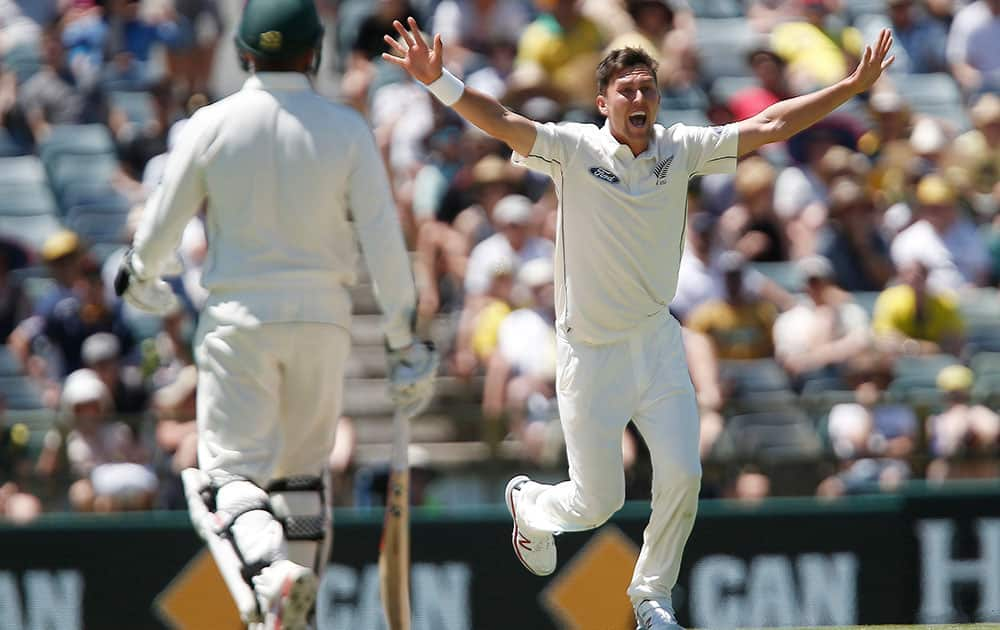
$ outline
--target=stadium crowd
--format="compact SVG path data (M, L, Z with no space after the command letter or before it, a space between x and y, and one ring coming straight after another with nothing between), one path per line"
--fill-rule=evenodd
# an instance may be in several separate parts
M511 164L508 149L462 121L380 57L393 20L412 15L446 41L447 68L535 121L601 122L594 107L594 68L607 49L641 46L660 61L661 124L719 125L748 117L781 99L833 83L852 69L864 44L885 25L894 31L896 62L874 90L790 141L742 160L736 175L695 177L689 184L686 237L677 295L669 308L683 324L687 357L702 414L701 450L705 464L723 463L723 475L707 475L702 494L750 499L789 492L789 484L767 472L772 461L809 462L815 482L805 491L825 496L889 490L908 480L1000 476L1000 176L1000 0L316 0L330 24L317 87L367 116L385 161L414 263L421 321L446 353L438 401L415 429L418 496L436 476L434 441L472 440L485 448L463 452L552 470L564 458L554 394L555 366L553 259L558 201L551 183ZM193 336L204 292L198 283L207 248L200 217L185 232L173 285L184 307L160 321L123 306L109 288L121 255L189 115L220 97L216 49L230 52L224 0L0 0L0 339L0 517L23 523L44 510L104 511L183 507L176 473L195 462ZM384 394L349 386L346 413L331 460L338 503L374 504L384 471L362 454ZM381 342L365 344L374 320L361 271L351 377L380 385ZM631 429L622 437L627 469L641 478L643 447Z

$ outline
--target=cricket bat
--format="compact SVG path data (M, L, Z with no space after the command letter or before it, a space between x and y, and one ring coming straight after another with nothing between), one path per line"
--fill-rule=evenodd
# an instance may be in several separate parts
M409 506L409 475L408 450L410 431L410 418L404 413L397 409L394 416L394 436L382 537L380 545L379 570L382 604L385 612L389 630L411 630L409 580L410 565Z

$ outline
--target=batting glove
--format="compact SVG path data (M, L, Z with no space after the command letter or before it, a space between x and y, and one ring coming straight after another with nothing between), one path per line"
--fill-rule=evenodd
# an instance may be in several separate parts
M114 287L116 294L124 299L129 304L140 310L162 316L169 314L179 308L179 301L170 286L159 277L143 278L137 272L133 263L133 250L129 250L123 258L114 281Z
M398 409L410 417L416 416L427 407L434 395L434 383L439 364L439 357L432 343L424 341L416 341L407 347L396 350L388 350L389 384L390 394Z

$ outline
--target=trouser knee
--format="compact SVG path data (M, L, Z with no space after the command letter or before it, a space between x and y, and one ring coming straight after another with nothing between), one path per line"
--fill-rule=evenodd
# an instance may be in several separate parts
M624 483L619 487L609 488L602 492L596 492L577 489L576 508L578 513L583 520L595 527L603 524L623 506L625 501L625 494Z
M653 490L654 494L679 491L697 493L700 488L702 476L702 469L699 461L687 463L679 463L667 466L663 466L658 470L654 471Z

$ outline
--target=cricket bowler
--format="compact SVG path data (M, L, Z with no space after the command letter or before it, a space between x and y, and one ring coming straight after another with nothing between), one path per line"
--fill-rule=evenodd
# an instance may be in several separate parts
M307 627L320 573L328 561L332 525L325 472L343 399L343 377L350 344L351 303L348 289L355 281L358 236L384 314L390 388L397 405L412 415L424 407L432 395L438 357L430 346L414 339L412 330L415 296L412 274L383 164L365 120L353 110L327 101L313 90L309 76L318 69L323 31L313 0L247 0L235 37L241 60L251 74L239 92L194 114L171 155L161 184L148 203L131 250L124 259L115 282L116 292L137 307L164 314L177 300L161 277L168 272L185 224L203 208L209 246L202 282L209 293L195 337L195 355L199 370L197 406L199 468L182 472L192 521L210 549L245 622L256 628L293 630Z
M868 90L894 59L886 58L893 39L884 29L873 46L867 48L855 72L831 87L774 104L752 118L719 127L656 124L660 101L656 77L657 63L639 48L612 50L597 66L596 107L607 120L602 127L579 123L539 124L504 108L496 99L468 87L442 67L443 45L439 34L429 46L412 17L407 28L397 20L398 40L385 36L390 51L382 58L404 69L469 122L512 147L513 161L552 178L559 201L555 263L558 405L567 448L569 481L554 485L536 483L520 475L507 484L506 502L514 522L512 540L516 557L535 575L549 575L556 567L555 534L597 528L623 505L625 494L621 441L624 427L631 418L648 444L653 465L652 512L629 591L640 630L678 629L670 595L677 578L683 549L695 519L701 477L698 409L685 358L679 323L669 314L685 239L687 184L692 175L736 172L738 157L801 132L856 95Z

